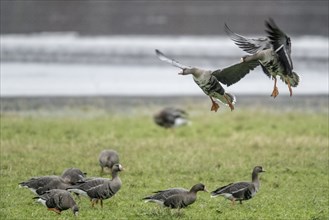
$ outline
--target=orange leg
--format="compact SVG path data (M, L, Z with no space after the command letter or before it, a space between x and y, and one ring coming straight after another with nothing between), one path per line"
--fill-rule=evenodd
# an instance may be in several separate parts
M287 82L290 94L290 98L292 95L292 90L291 85L289 80L286 80L286 82Z
M273 91L271 95L271 96L275 98L279 93L277 86L276 87L277 82L277 78L275 76L274 81L274 86Z
M96 199L97 200L91 199L91 206L94 207L95 205L96 203L97 205L98 200Z
M61 211L55 208L48 208L49 211L53 211L58 214L61 214Z
M234 110L234 106L233 105L229 100L225 94L224 95L225 100L226 98L227 103L229 106L232 112Z
M215 102L211 96L209 96L212 102L211 112L212 111L218 112L216 111L219 109L219 105Z

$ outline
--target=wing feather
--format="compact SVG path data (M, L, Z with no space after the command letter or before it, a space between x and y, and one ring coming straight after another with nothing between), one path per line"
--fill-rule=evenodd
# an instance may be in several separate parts
M257 61L250 61L248 62L242 62L225 68L221 70L217 70L213 72L212 71L212 75L216 77L218 81L229 86L236 83L237 82L247 75L250 71L256 68L259 64L259 62Z
M172 65L181 69L191 68L188 66L186 66L173 59L168 57L160 51L157 48L155 51L157 56L160 60L168 63Z
M268 37L275 51L278 55L279 60L282 64L285 70L285 71L288 75L292 75L293 64L291 58L291 42L290 37L289 37L275 24L274 20L270 18L269 20L265 22L266 27L269 28L265 31L268 33Z
M227 34L234 42L237 46L246 52L252 54L254 54L262 50L268 49L272 47L268 38L256 38L258 39L251 38L247 38L234 32L225 24L225 31Z

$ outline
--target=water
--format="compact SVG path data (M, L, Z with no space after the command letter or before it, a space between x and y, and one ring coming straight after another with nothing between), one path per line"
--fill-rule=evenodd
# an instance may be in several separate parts
M178 76L179 69L168 65L158 60L154 53L155 47L185 64L208 69L222 68L237 62L244 53L225 36L219 37L207 37L186 36L178 37L144 36L84 37L71 33L59 33L55 34L17 35L1 35L1 96L22 96L59 95L67 96L92 95L178 95L202 95L203 93L193 81L191 76ZM305 36L301 37L294 37L292 43L293 50L292 55L294 63L294 69L301 77L301 82L299 86L293 89L294 94L328 94L328 38ZM273 87L273 81L266 77L259 67L238 83L227 88L227 91L238 94L260 94L269 95ZM278 85L280 94L288 94L288 89L285 84L280 81Z

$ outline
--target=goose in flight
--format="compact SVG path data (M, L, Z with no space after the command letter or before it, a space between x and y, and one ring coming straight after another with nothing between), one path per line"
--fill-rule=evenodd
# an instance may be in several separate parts
M156 49L156 54L159 59L181 69L180 75L187 75L191 74L195 82L202 90L206 95L210 97L212 104L211 111L217 112L219 105L215 102L218 101L228 105L233 112L234 106L236 100L235 96L225 91L221 84L222 83L229 86L237 82L257 66L260 64L256 61L247 61L232 65L223 69L219 69L214 71L210 70L206 70L194 67L186 66L171 58L165 55L160 51Z
M292 96L292 87L297 87L300 81L299 77L297 73L293 72L293 65L291 57L291 40L275 23L273 19L269 19L265 24L267 28L268 37L258 38L248 38L233 32L225 23L225 30L228 35L234 42L237 46L243 50L252 55L247 55L241 58L242 62L259 61L264 73L270 78L274 78L274 87L271 96L275 98L279 93L277 86L277 75L287 85L291 96Z

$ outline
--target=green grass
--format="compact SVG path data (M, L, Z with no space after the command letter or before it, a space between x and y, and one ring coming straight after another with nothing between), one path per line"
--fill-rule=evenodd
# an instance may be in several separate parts
M75 112L57 114L53 112L17 113L1 113L1 210L0 219L74 219L72 211L66 211L60 216L33 202L33 195L28 189L18 189L18 183L34 176L60 174L65 168L77 167L88 173L88 176L98 176L100 169L97 159L100 151L106 148L115 149L120 153L122 165L127 169L120 176L124 185L116 196L104 202L104 208L91 208L88 200L84 197L78 203L80 208L79 219L328 219L329 214L328 153L328 112L283 112L271 110L238 109L232 113L222 107L218 113L209 112L196 106L190 106L192 125L172 131L157 127L152 121L151 114L154 110L137 109L128 115L116 112L106 112L90 109L80 110ZM201 181L210 190L234 181L250 180L252 168L256 165L262 165L267 172L261 174L261 187L259 193L252 199L231 207L230 202L221 197L211 198L209 194L200 191L196 202L179 213L158 207L155 203L144 203L141 199L156 190L172 187L183 187L188 188Z

